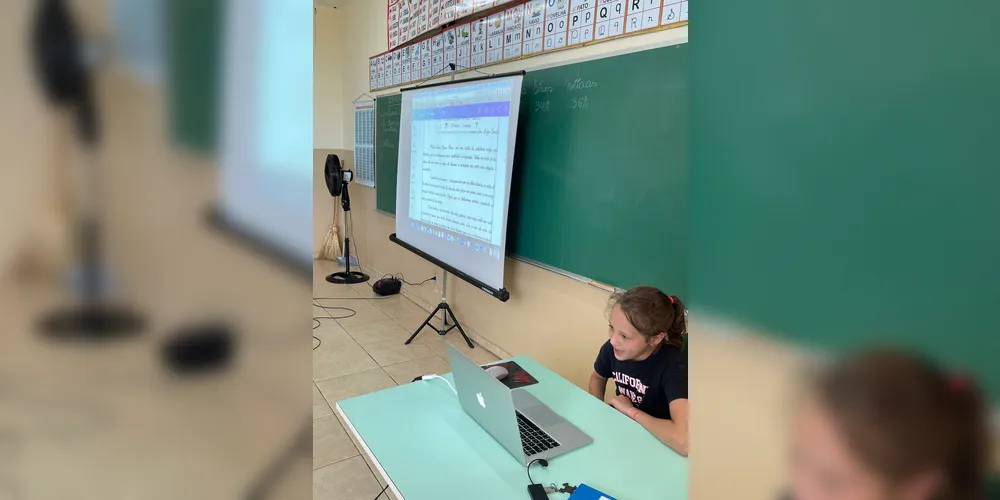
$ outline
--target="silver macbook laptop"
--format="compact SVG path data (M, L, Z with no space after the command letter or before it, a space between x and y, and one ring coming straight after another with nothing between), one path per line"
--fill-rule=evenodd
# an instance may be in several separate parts
M560 416L524 389L510 389L452 346L446 344L453 377L461 406L469 415L513 456L524 464L536 459L548 459L589 444L594 440Z

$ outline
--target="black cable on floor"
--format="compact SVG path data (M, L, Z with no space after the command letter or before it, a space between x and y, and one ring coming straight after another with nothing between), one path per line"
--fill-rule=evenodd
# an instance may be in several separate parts
M433 276L420 282L416 283L411 283L405 280L401 272L397 274L398 279L404 283L411 286L419 286L424 284L430 281L435 281L437 276Z
M315 330L320 327L322 323L321 320L326 319L331 319L335 320L348 318L357 314L355 310L346 307L336 306L325 306L317 302L317 300L323 300L324 298L318 298L314 297L313 301L313 305L327 311L334 309L349 311L350 314L343 316L313 317L314 324L312 329ZM317 343L313 346L313 350L317 349L322 345L322 340L313 334L313 338ZM325 298L329 299L333 298Z
M318 298L313 300L313 305L322 309L326 311L335 310L342 310L350 312L350 314L343 316L330 316L329 318L319 317L314 317L313 320L324 319L336 319L334 320L345 319L351 317L357 314L356 311L350 308L339 306L325 306L317 302ZM318 327L318 325L314 325L314 329Z

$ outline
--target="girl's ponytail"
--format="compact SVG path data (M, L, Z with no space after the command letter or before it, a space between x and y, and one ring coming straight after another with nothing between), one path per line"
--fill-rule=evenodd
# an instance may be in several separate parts
M963 499L977 499L983 496L984 478L989 475L990 425L984 399L977 386L964 377L953 376L947 380L947 393L951 401L950 424L947 428L953 433L951 440L952 445L945 463L948 498Z

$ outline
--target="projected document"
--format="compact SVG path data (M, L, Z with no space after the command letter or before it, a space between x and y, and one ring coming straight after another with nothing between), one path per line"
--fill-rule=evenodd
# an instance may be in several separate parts
M502 288L510 191L522 75L463 82L403 92L397 185L396 226L397 237L459 270L497 289Z
M413 126L411 143L410 220L421 221L499 246L504 228L502 224L504 194L506 190L506 178L509 102L485 102L436 106L433 99L420 103L427 107L413 109Z

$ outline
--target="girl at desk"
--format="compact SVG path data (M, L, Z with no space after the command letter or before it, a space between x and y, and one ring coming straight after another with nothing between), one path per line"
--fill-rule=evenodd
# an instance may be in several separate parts
M603 402L609 378L615 381L616 395L606 402L638 423L670 448L685 456L688 452L688 407L686 354L683 349L686 330L686 310L679 298L667 295L654 287L641 286L612 297L609 306L608 340L600 349L589 384L589 392Z
M813 378L802 400L792 427L793 435L790 492L785 498L791 500L971 500L985 499L989 466L989 424L985 404L975 386L967 379L947 375L924 359L900 351L878 350L860 353L835 364Z

